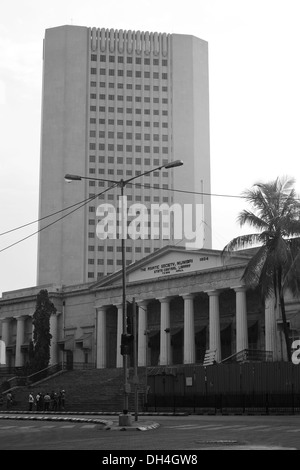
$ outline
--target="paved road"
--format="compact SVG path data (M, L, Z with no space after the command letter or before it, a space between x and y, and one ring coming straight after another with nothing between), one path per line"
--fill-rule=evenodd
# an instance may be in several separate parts
M39 421L31 419L0 419L0 450L20 450L24 449L39 450L101 450L106 452L115 450L132 451L145 450L150 451L171 450L191 455L198 450L207 449L213 450L220 449L224 450L231 449L300 449L300 416L196 416L151 416L152 421L159 423L159 427L143 432L132 429L124 431L105 430L105 426L93 422L73 421ZM112 416L100 416L96 418L110 421ZM138 422L149 421L150 417L140 417Z

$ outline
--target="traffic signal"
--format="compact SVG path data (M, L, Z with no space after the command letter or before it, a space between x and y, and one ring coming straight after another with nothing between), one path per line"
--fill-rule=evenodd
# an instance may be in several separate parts
M128 355L131 353L132 349L133 338L134 338L132 334L122 334L121 337L121 355Z

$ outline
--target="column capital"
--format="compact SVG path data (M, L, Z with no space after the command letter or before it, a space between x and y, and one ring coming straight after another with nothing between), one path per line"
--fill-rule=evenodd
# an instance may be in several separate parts
M118 304L114 304L114 305L118 310L123 308L123 303L116 303Z
M192 300L194 299L196 294L194 293L187 293L183 294L180 294L181 297L185 300Z
M211 296L219 296L222 291L221 289L215 289L213 290L209 290L204 292L210 297Z
M161 303L168 303L175 297L173 296L167 296L159 298L155 299L157 300Z
M245 285L241 285L239 286L231 287L231 289L232 289L236 292L245 292L247 291L247 287Z
M27 315L17 315L13 317L15 320L20 321L25 321L27 317Z
M150 299L143 299L141 300L137 300L136 303L138 306L139 307L147 307L148 303L149 305Z
M3 317L5 318L0 318L0 321L4 323L8 323L12 321L11 320L15 317Z
M111 305L97 305L93 307L98 311L102 311L100 310L105 311L111 306Z

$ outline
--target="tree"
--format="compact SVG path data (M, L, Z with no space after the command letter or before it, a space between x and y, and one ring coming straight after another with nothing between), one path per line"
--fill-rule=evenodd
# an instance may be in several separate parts
M291 361L291 350L288 327L286 317L284 293L289 288L295 296L300 293L300 237L300 203L295 192L293 178L283 177L267 183L255 183L251 190L246 190L243 194L245 198L252 206L252 211L244 210L237 216L241 227L247 224L255 228L258 232L247 235L243 235L235 238L224 247L223 252L230 253L235 250L252 247L256 244L257 249L245 268L242 279L247 287L253 288L258 287L264 302L269 298L274 297L277 306L281 312L288 360Z
M47 367L48 367L50 358L50 347L52 335L50 333L50 315L56 313L56 309L54 305L50 300L46 289L41 289L37 296L36 308L33 317L33 324L34 328L33 337L33 349L30 360L30 367L32 371L38 371Z

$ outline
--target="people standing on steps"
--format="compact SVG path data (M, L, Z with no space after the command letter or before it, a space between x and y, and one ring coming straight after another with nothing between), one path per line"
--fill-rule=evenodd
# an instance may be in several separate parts
M32 411L34 402L34 398L32 393L30 392L28 397L29 411Z

